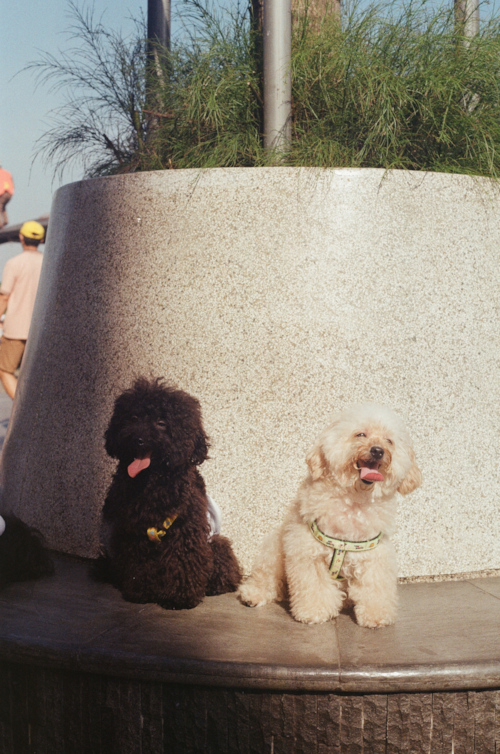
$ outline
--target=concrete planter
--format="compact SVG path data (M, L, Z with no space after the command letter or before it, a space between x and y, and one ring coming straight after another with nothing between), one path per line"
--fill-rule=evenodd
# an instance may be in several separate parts
M154 172L86 181L65 186L56 193L35 315L1 467L3 504L43 530L53 548L81 556L97 555L99 514L113 467L103 450L103 435L115 396L139 374L161 375L200 398L212 444L211 458L202 469L210 492L224 511L223 525L247 571L265 530L279 521L305 471L304 455L332 411L356 401L373 400L390 405L408 421L425 479L422 489L401 501L398 545L401 576L436 575L499 569L498 512L499 375L500 201L488 180L455 175L346 169L332 170L276 168Z

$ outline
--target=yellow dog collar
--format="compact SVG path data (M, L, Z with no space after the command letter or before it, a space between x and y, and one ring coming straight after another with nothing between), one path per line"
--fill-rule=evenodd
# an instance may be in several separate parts
M152 527L147 530L147 535L151 541L156 542L161 542L161 539L165 536L166 532L172 525L178 516L178 514L176 514L171 517L167 517L163 523L164 529L157 530L156 528Z
M332 577L337 580L344 580L339 574L341 570L346 552L365 551L373 549L377 546L384 532L380 532L377 536L370 540L357 542L353 542L334 538L324 534L318 527L315 521L310 521L309 527L314 537L321 543L334 550L329 570Z

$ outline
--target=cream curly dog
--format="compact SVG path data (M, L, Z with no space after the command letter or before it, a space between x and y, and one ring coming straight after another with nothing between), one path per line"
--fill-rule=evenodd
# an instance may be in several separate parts
M409 436L401 420L388 408L374 404L362 404L335 415L331 423L320 435L306 459L309 470L281 527L266 538L251 575L239 588L241 602L253 607L289 598L292 615L298 621L313 624L328 621L339 614L346 596L352 601L358 624L372 629L395 622L397 601L397 563L395 550L390 538L394 530L397 504L395 493L408 494L421 484L421 476Z

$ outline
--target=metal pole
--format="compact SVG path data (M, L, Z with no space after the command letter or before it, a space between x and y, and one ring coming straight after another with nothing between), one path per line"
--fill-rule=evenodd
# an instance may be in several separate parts
M291 33L292 29L291 0L264 0L263 42L264 54L264 148L276 151L287 151L291 137Z
M154 56L154 50L155 44L166 48L170 48L171 11L170 0L148 0L148 25L147 32L151 47L149 54Z
M455 0L455 15L457 23L462 27L464 37L471 38L479 34L480 23L479 8L479 0Z

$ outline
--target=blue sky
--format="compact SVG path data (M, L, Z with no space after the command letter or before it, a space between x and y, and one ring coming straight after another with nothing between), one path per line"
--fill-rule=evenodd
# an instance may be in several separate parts
M40 57L40 51L55 51L67 46L65 31L69 24L67 0L2 0L2 39L0 47L2 82L0 93L0 160L3 166L13 174L16 192L8 206L9 220L13 224L49 213L53 193L62 182L54 181L51 165L45 166L38 160L34 163L35 142L47 128L47 113L61 105L62 99L60 94L51 94L43 87L37 88L33 73L21 71L28 63ZM95 0L94 7L107 26L128 31L133 27L129 19L131 15L138 16L141 9L147 11L147 0ZM0 273L7 258L20 251L19 244L0 244ZM65 173L63 183L81 178L80 173Z

